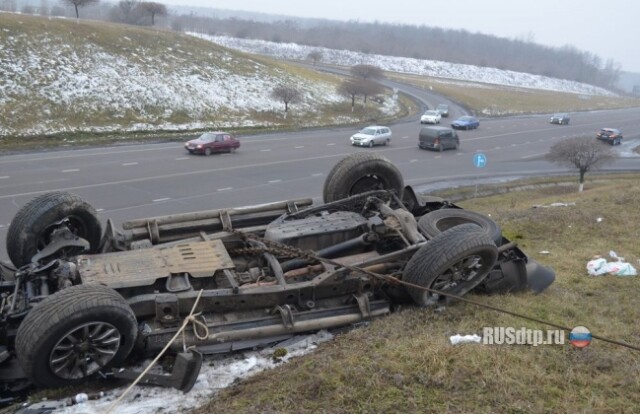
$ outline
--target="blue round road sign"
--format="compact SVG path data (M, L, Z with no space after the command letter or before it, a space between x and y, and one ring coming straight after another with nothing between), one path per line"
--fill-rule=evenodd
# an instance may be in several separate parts
M475 166L479 168L482 168L486 166L487 160L486 156L482 153L478 153L474 155L474 157L473 161Z

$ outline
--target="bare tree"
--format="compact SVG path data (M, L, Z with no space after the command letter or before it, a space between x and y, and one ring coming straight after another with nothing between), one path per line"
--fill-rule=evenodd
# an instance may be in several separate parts
M155 15L162 16L167 16L167 9L165 5L160 3L152 2L142 2L141 5L142 10L151 15L152 27L155 23Z
M557 164L576 168L579 173L579 192L582 192L584 187L584 177L586 173L614 160L614 155L612 150L604 144L597 141L594 138L590 137L574 137L563 140L553 145L545 158L549 161Z
M352 112L354 111L356 96L363 96L363 101L366 106L367 97L375 95L382 91L382 87L375 82L368 80L350 78L352 79L345 79L338 87L338 93L351 99L351 104Z
M64 3L71 5L73 5L75 9L76 16L79 20L79 8L82 7L92 4L98 3L100 1L98 0L60 0Z
M352 75L366 80L373 79L378 79L383 77L383 72L379 67L372 65L364 64L360 64L354 66L349 69Z
M273 89L271 94L272 98L276 99L283 102L285 106L285 120L288 112L289 105L293 103L299 102L302 98L302 94L296 87L289 85L279 85Z
M367 97L372 96L378 94L382 92L382 86L374 81L364 79L366 80L361 81L360 89L361 88L360 94L364 97L363 103L366 107Z
M314 51L309 52L307 56L307 60L311 60L314 66L319 62L321 61L323 57L323 53L322 52L318 50L314 50Z
M355 106L355 101L356 97L360 94L361 89L359 84L363 81L360 80L352 79L344 79L338 87L338 93L351 99L351 110L353 113Z
M117 7L113 7L112 14L113 20L122 22L130 24L136 24L139 20L140 14L142 10L140 9L141 0L122 0L118 2Z

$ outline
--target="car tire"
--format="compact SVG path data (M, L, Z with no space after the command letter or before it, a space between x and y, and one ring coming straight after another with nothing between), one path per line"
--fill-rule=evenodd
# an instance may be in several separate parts
M418 228L423 235L429 239L433 239L438 235L454 227L466 224L473 224L479 227L484 234L498 246L502 243L502 233L501 229L497 223L483 214L468 210L453 208L446 208L444 209L435 210L424 215L418 220Z
M467 223L449 229L430 240L415 253L408 262L403 272L403 280L411 284L458 296L462 296L482 282L495 265L498 255L497 247L476 224ZM420 288L408 286L407 291L418 306L427 306L434 303L432 293Z
M398 168L385 157L376 153L360 152L348 156L336 163L327 176L323 189L323 201L326 203L338 200L357 194L368 191L382 189L394 190L400 197L405 184Z
M205 148L204 153L205 156L210 156L212 152L210 148L206 147L208 148Z
M37 385L44 387L59 387L80 383L101 371L107 373L111 367L122 363L133 348L137 334L137 320L131 308L122 296L112 289L102 285L90 284L72 286L50 295L32 309L21 323L16 335L15 346L18 360L28 378ZM85 346L83 350L78 350L75 346L79 341ZM84 359L85 365L79 365Z
M64 226L68 228L76 235L88 241L90 245L90 252L94 253L98 250L102 234L102 228L95 209L87 202L77 195L66 192L57 191L44 194L36 197L19 209L11 222L7 234L6 245L8 256L15 266L20 267L29 263L34 255L48 244L50 236L55 229Z

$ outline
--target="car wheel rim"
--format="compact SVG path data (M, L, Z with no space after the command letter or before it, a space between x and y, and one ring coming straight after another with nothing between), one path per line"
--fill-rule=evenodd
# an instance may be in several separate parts
M121 336L117 328L107 322L90 322L74 328L66 333L54 346L49 357L49 366L53 374L63 379L70 380L85 378L97 372L109 363L113 359L120 347Z
M465 284L470 282L479 275L479 270L483 268L483 260L481 256L477 255L471 255L465 257L458 262L454 264L434 280L431 289L446 292L454 289L461 284Z

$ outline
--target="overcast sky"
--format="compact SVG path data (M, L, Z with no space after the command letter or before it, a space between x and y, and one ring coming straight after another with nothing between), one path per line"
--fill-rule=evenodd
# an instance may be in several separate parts
M289 15L293 16L347 20L374 21L410 24L460 29L511 38L531 39L538 43L551 46L573 45L582 50L593 52L605 60L611 58L620 63L625 71L640 72L640 1L636 0L330 0L164 0L167 5L185 5Z

